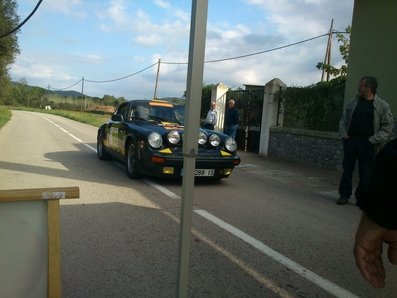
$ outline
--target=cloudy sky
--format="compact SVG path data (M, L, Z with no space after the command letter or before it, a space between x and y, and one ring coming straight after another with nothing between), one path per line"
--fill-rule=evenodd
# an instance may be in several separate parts
M82 77L84 77L84 94L101 97L105 94L124 97L128 99L147 99L153 97L157 68L157 61L161 59L157 97L181 97L186 89L186 84L190 26L191 1L181 0L44 0L35 14L22 28L18 35L21 52L9 71L14 82L25 78L29 84L46 88L82 91ZM322 35L329 31L332 18L334 21L334 30L342 31L351 24L354 0L209 0L204 75L204 84L215 84L221 82L232 88L243 87L244 84L263 85L274 78L279 78L289 86L304 86L319 82L322 72L315 67L317 63L324 60L327 36L282 49L241 58L237 57L266 51ZM18 12L22 22L36 6L37 0L18 1ZM343 62L339 54L337 39L333 37L332 64L339 65ZM224 59L219 62L210 62Z

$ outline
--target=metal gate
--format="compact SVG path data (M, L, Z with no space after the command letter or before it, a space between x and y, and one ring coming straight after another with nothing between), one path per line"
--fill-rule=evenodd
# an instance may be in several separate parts
M239 111L239 123L236 135L236 140L239 150L247 151L255 153L259 153L262 115L264 96L264 90L240 90L236 91L227 91L227 101L230 99L234 99L236 103L236 107Z

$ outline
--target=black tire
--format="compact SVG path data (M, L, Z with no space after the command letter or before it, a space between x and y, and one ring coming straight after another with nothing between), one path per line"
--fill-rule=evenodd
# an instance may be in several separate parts
M128 177L132 179L136 179L141 178L142 174L141 176L139 165L137 148L136 143L132 142L129 142L126 149L126 158L125 162L126 166L126 172Z
M109 160L111 157L107 151L106 153L106 150L104 146L103 141L104 137L103 132L101 129L98 133L97 142L97 154L99 159L102 160Z

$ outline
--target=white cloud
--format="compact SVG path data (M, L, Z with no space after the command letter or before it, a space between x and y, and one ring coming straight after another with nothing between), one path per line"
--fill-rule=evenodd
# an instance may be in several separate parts
M78 18L84 18L87 16L87 12L83 11L80 10L83 4L81 0L46 0L48 1L43 1L43 2L40 7L43 9L51 11L55 11L60 13Z
M83 58L87 58L85 59L87 62L98 63L102 61L102 57L100 55L94 54L88 54L83 56Z
M67 81L75 78L63 72L60 72L58 68L52 64L39 62L37 61L44 61L32 58L34 57L20 56L14 64L11 69L11 73L14 78L20 78L18 79L29 77L29 79L38 80L46 80L48 83L54 80L59 81Z
M170 3L168 1L160 0L155 0L152 2L158 6L164 9L164 8L168 8L170 7Z
M142 35L138 36L133 40L139 44L147 46L160 45L162 41L162 39L160 35L156 34L150 34L146 35Z

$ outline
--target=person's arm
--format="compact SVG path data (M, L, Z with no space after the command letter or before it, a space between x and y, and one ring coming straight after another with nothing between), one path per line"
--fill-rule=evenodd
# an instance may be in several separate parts
M393 120L393 116L390 107L387 103L384 103L383 112L383 113L380 118L380 126L378 131L376 131L374 135L369 138L369 141L374 144L378 143L382 143L387 141L393 132L393 126L394 128Z
M383 242L385 242L389 245L388 250L388 256L391 263L397 265L397 230L388 230L377 224L370 219L363 213L362 218L357 230L354 248L354 254L356 261L356 263L363 277L376 288L381 288L385 286L385 271L382 258L382 250Z
M349 137L347 131L346 126L346 122L345 124L346 118L347 109L346 107L343 111L342 115L339 122L339 135L341 139L344 139Z

